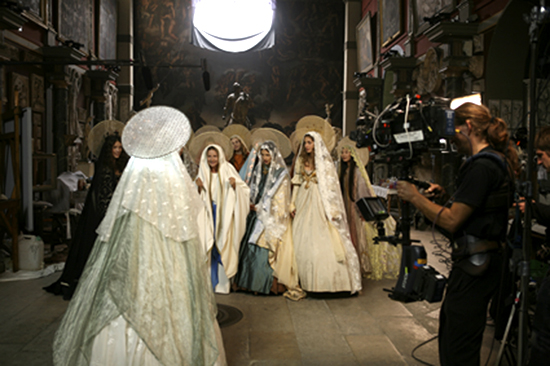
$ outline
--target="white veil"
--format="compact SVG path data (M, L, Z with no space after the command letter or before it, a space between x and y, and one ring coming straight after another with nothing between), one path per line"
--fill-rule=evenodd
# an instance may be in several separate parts
M335 226L339 233L344 247L346 261L351 283L351 292L353 293L361 290L361 278L359 262L356 252L351 241L345 208L340 188L339 180L333 160L323 141L321 135L317 132L310 131L303 136L312 136L315 146L315 165L320 193L325 213L330 222ZM295 172L300 172L302 163L300 158L296 158ZM303 148L303 138L297 156L299 157Z
M252 169L247 169L246 182L251 188L250 199L252 203L256 202L260 183L262 176L263 165L261 159L261 150L268 150L272 158L262 196L257 205L256 212L266 231L266 236L272 238L278 238L282 236L286 230L285 219L289 216L289 211L282 216L276 216L272 214L271 209L272 198L286 178L290 178L286 165L275 143L271 141L267 141L257 144L252 150L250 154L253 156L249 165ZM289 193L285 196L290 198L290 186L287 182L286 187ZM285 207L289 207L289 201Z

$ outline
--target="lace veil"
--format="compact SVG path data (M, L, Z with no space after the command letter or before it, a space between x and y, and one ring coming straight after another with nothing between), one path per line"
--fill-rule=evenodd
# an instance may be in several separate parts
M266 231L267 237L275 238L280 237L284 234L286 227L284 220L290 213L286 212L282 215L279 213L272 213L271 208L271 203L273 197L286 179L290 179L284 160L276 144L272 141L264 141L255 145L250 153L252 160L247 167L247 171L245 177L245 181L250 188L250 196L251 202L256 202L258 198L260 181L261 182L263 165L261 157L261 151L266 150L270 153L272 160L268 171L263 194L257 205L257 214L259 219L263 224ZM286 197L290 197L290 186L288 182L283 187L289 191ZM289 203L285 207L289 207Z
M321 135L317 132L310 131L303 136L313 137L315 148L315 168L317 172L318 182L321 197L326 216L337 229L343 242L348 271L350 276L352 288L352 293L361 290L361 277L358 257L351 241L345 210L338 177L332 158L323 141ZM297 155L295 172L301 172L302 159L299 158L303 147L303 138Z
M98 229L99 238L103 241L108 241L117 218L131 211L156 227L164 236L182 242L198 236L196 221L187 219L194 216L201 204L199 196L177 151L187 142L192 131L189 122L183 113L171 107L150 107L137 114L127 123L122 136L123 146L132 156L118 184L105 217Z
M178 154L179 149L184 146L190 134L190 125L184 114L170 107L150 107L135 115L126 125L122 138L124 147L132 156L120 179L104 219L98 229L98 237L76 291L56 335L54 342L54 364L59 365L89 365L96 336L114 320L122 316L127 325L132 328L160 365L201 364L213 365L221 350L216 345L215 326L215 299L201 261L203 257L199 241L196 214L201 204L196 190Z
M365 225L368 250L371 258L372 272L367 277L371 279L379 280L385 278L397 278L400 268L401 250L397 246L393 246L385 242L374 244L374 238L378 236L377 230L372 222L367 222ZM348 139L339 145L337 153L341 156L341 149L344 148L348 149L352 158L355 162L356 166L365 182L368 191L371 197L377 197L365 168L365 164L360 152L358 150L354 141ZM391 215L383 221L384 223L387 235L393 235L396 227L396 221ZM342 168L339 160L338 171Z
M351 140L347 141L343 140L341 144L340 143L337 150L338 157L342 156L341 155L341 149L345 148L350 151L350 154L360 172L362 177L366 183L367 189L372 198L376 196L369 177L367 171L366 173L365 164L369 162L364 162L357 150L355 143ZM340 168L341 170L342 166L339 162L338 167L338 173L340 173Z

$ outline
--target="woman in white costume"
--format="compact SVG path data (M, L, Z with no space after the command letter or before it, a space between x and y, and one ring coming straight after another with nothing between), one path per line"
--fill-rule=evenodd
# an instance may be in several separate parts
M249 210L249 199L250 189L242 180L232 164L227 162L224 150L219 144L209 144L203 149L196 149L206 141L216 140L221 144L228 145L228 139L225 135L215 132L205 132L191 142L191 151L202 150L199 167L199 172L195 181L203 203L202 208L198 214L198 221L200 237L205 251L212 284L215 292L226 294L230 292L232 278L236 275L238 267L238 256L240 243L246 229L246 220Z
M84 365L226 365L220 330L216 320L216 304L203 263L203 252L199 242L196 214L201 202L178 153L189 137L191 129L187 118L178 110L168 107L150 107L135 115L128 123L122 138L123 147L132 157L121 177L105 217L98 229L98 237L84 271L78 287L55 336L53 355L55 365L79 366Z
M247 230L242 240L239 255L239 268L235 282L238 288L262 294L272 293L277 294L283 293L287 297L293 300L299 300L305 296L298 284L298 275L292 238L292 224L289 210L291 197L290 190L291 186L289 174L282 155L288 156L291 151L290 142L285 135L275 130L267 128L261 128L252 136L256 142L251 152L252 157L245 175L246 182L250 187L250 200L251 210L247 218Z
M244 177L244 173L242 172L242 168L249 155L249 149L250 143L251 133L245 126L237 124L233 124L228 126L223 129L222 133L229 137L233 149L233 153L231 159L227 159L235 168L242 178Z
M292 182L293 188L291 209L294 215L293 228L293 236L300 283L302 289L312 292L349 292L354 293L361 290L361 278L358 257L351 241L342 196L334 163L321 135L317 132L310 131L304 135L296 158ZM299 129L296 136L300 136Z
M368 148L358 149L355 142L345 136L339 143L336 149L339 155L338 172L345 207L349 225L352 242L358 254L361 266L361 271L364 277L375 280L380 280L385 278L394 279L399 275L401 256L401 246L395 246L383 241L375 244L373 239L379 235L374 222L368 222L364 221L355 202L361 198L376 196L366 171L365 166L369 159L369 152ZM383 221L386 235L393 235L396 224L391 216Z

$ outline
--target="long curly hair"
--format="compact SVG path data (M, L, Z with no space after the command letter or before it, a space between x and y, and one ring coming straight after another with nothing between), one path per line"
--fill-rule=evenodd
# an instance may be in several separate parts
M475 133L485 138L486 140L493 149L503 154L506 158L510 167L517 173L518 167L518 155L510 141L509 136L508 127L505 121L498 117L492 116L488 108L482 105L473 104L468 102L463 104L455 110L455 125L459 126L464 124L469 120Z

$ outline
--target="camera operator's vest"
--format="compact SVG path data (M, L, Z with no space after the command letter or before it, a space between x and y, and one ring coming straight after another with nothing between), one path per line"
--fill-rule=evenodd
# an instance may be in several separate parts
M452 250L452 257L454 265L462 269L467 273L474 276L478 276L483 274L488 269L490 260L489 253L500 249L500 242L476 237L472 235L467 234L460 237L453 243ZM498 189L492 191L488 196L482 208L484 214L489 213L496 213L508 210L513 200L514 191L513 186L513 177L505 158L495 151L489 152L482 152L468 158L460 170L462 174L466 174L467 170L471 167L473 162L479 159L488 159L500 167L504 173L504 180Z
M513 201L514 197L513 177L512 176L511 170L504 156L493 150L489 151L481 152L468 158L460 170L465 170L469 168L474 161L481 159L487 159L492 161L501 168L504 173L506 178L499 188L499 189L492 191L487 198L484 207L487 212L492 212L500 210L507 210Z

